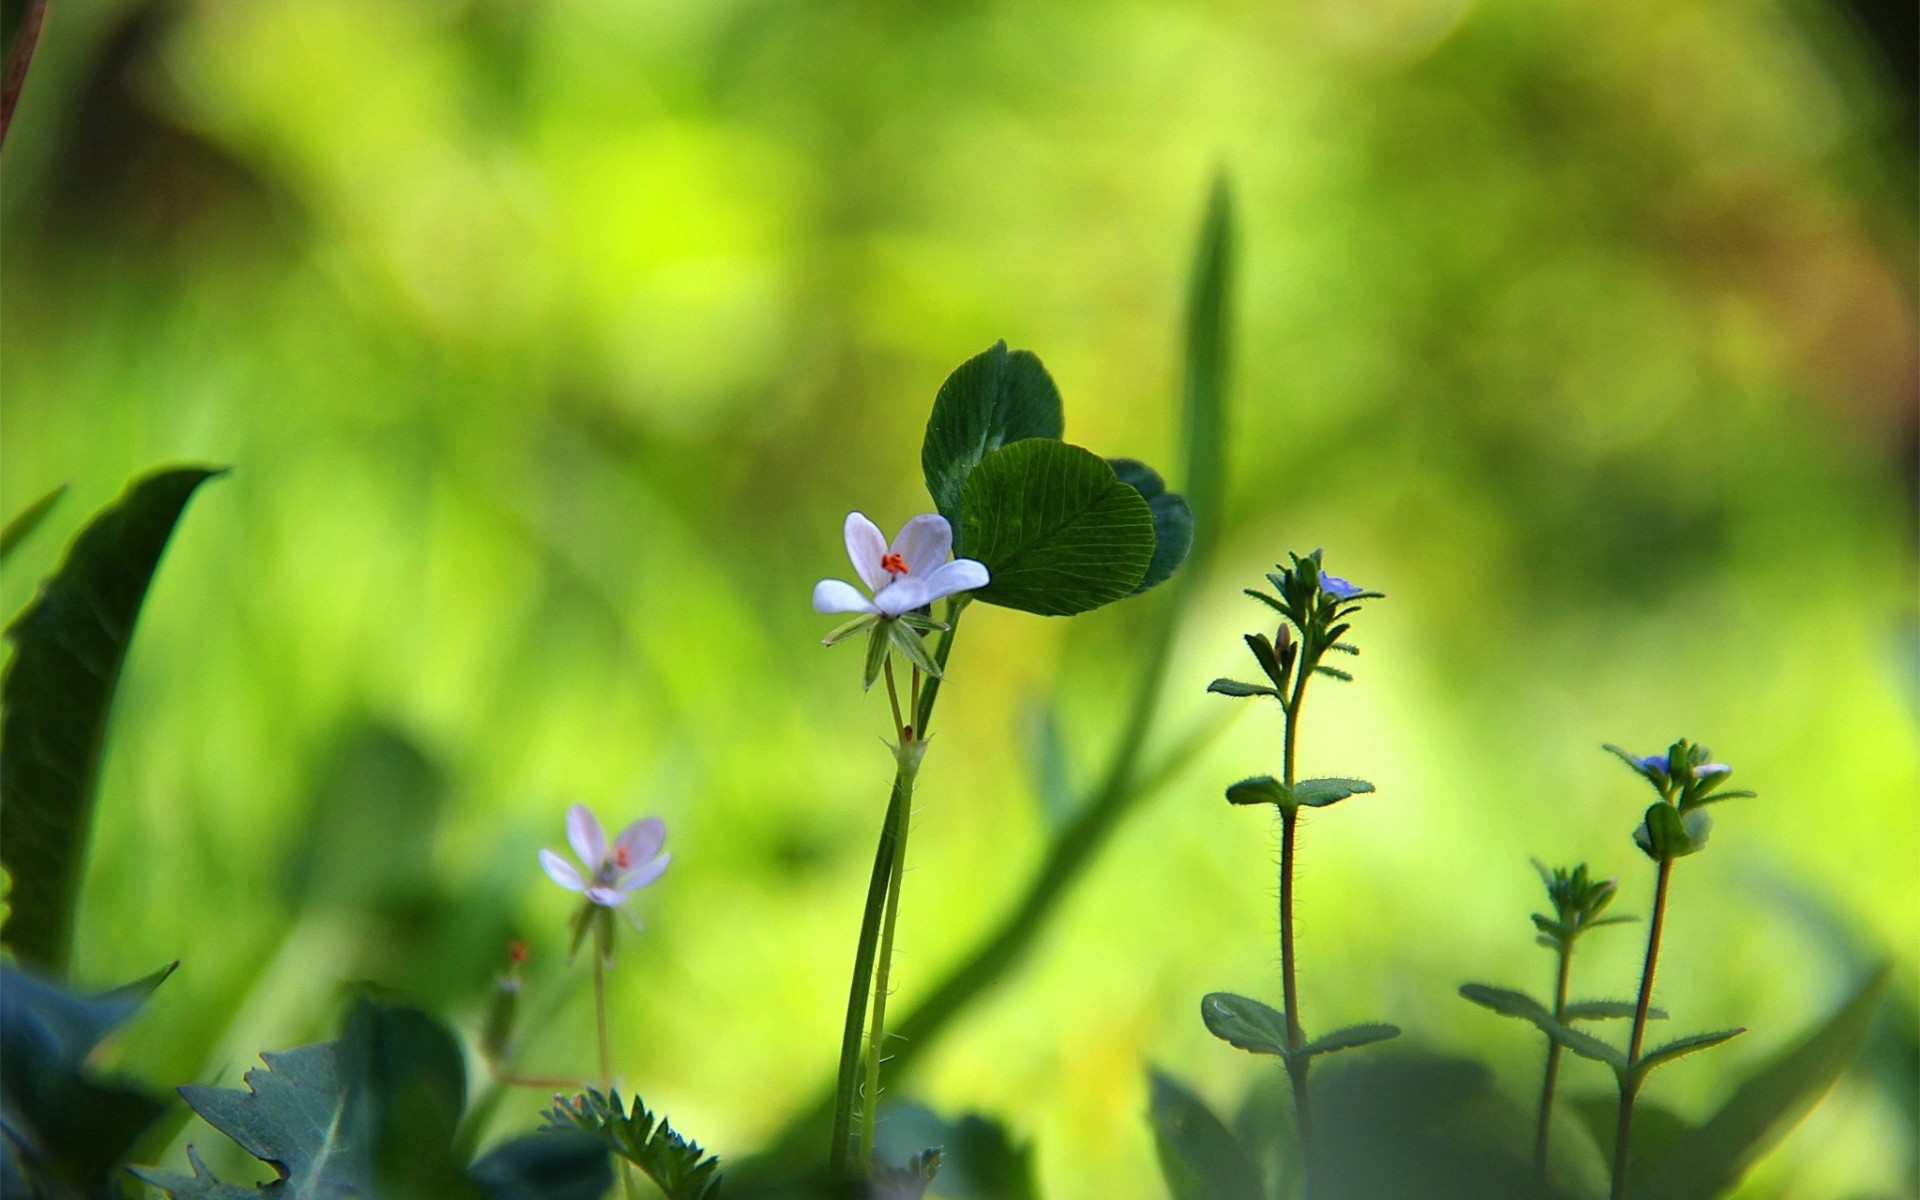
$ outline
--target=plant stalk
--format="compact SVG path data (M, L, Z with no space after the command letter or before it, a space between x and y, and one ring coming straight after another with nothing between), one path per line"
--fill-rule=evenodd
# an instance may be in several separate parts
M1305 1177L1310 1182L1312 1174L1312 1125L1308 1083L1309 1060L1291 1054L1305 1043L1298 1005L1293 910L1293 879L1297 840L1298 806L1289 805L1282 808L1282 836L1279 907L1284 1019L1286 1023L1289 1054L1285 1061L1294 1100ZM1298 728L1305 687L1314 665L1303 652L1292 695L1284 706L1283 761L1283 781L1290 793L1296 782Z
M1562 1048L1559 1042L1548 1038L1547 1051L1535 1140L1534 1167L1537 1181L1545 1179L1553 1103ZM1554 996L1553 1015L1556 1022L1565 1023L1565 1011L1569 987L1572 944L1563 941L1558 948L1557 975Z
M910 784L903 786L904 760L897 769L872 868L853 970L837 1075L830 1137L829 1172L836 1181L848 1178L848 1158L853 1146L853 1110L858 1096L868 1003L873 983L876 953L889 894L895 890L894 878L898 856L897 836L910 806ZM914 736L923 741L943 676L927 677L911 712ZM966 601L964 596L949 600L946 615L948 627L935 650L935 660L944 670Z
M1664 922L1673 860L1665 859L1659 865L1646 954L1627 1053L1628 1069L1620 1080L1620 1098L1614 1150L1610 1200L1626 1200L1632 1111L1639 1085L1635 1072L1643 1044Z
M593 980L598 1052L598 1076L602 1086L611 1089L613 1083L611 1070L605 983L605 970L609 938L605 932L596 932L595 944L591 949L593 961ZM624 1196L629 1200L636 1200L637 1195L629 1164L621 1157L620 1170ZM610 920L610 914L596 914L596 919L604 921Z
M893 861L875 970L870 1023L866 1052L865 1085L861 1105L861 1127L858 1159L863 1172L870 1172L880 1095L880 1073L885 1041L885 1015L890 986L890 967L904 875L906 852L911 823L912 795L917 771L903 764L898 778L902 802L893 810L896 818Z

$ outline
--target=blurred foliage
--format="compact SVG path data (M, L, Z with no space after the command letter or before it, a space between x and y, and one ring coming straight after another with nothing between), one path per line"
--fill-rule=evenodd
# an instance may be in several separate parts
M111 1046L112 1067L149 1082L230 1080L262 1049L326 1037L339 979L379 979L475 1027L508 939L530 942L524 1063L560 1075L589 1069L591 1010L563 949L566 900L534 866L572 798L665 816L676 861L613 980L620 1073L727 1159L747 1152L827 1078L887 761L883 714L820 647L806 589L840 567L839 519L859 507L889 527L927 506L914 456L931 397L953 363L999 336L1041 353L1074 414L1074 439L1160 464L1173 460L1186 257L1214 169L1229 167L1240 199L1231 460L1213 575L1174 655L1168 707L1180 721L1218 713L1201 688L1238 658L1242 585L1289 547L1323 545L1383 592L1359 688L1323 702L1302 770L1361 769L1380 791L1346 820L1312 823L1300 898L1305 1009L1332 1023L1378 1012L1440 1052L1489 1055L1522 1105L1538 1047L1452 998L1459 977L1545 984L1528 932L1532 854L1622 876L1620 910L1644 914L1650 879L1630 841L1640 799L1596 748L1701 732L1765 797L1680 882L1661 1003L1751 1033L1718 1052L1730 1073L1766 1061L1844 992L1832 935L1764 880L1785 879L1871 956L1920 940L1914 521L1915 337L1911 45L1880 32L1903 18L1797 0L1597 4L1557 0L877 6L614 0L70 0L51 17L9 140L0 216L0 516L72 485L0 574L6 614L18 613L83 521L155 461L233 463L175 538L121 680L72 972L83 983L124 979L176 955L183 968ZM1191 1013L1197 986L1271 991L1271 847L1218 798L1222 783L1272 768L1278 729L1247 718L1125 828L1026 968L923 1056L912 1090L939 1111L993 1113L1032 1154L1042 1196L1158 1195L1143 1062L1152 1058L1231 1113L1270 1063L1222 1053ZM1123 606L1072 625L977 610L953 671L921 806L896 978L906 1006L1016 897L1049 826L1022 759L1043 720L1065 779L1104 759L1140 613ZM1894 984L1903 1025L1752 1177L1743 1195L1896 1196L1911 1173L1912 964ZM1672 1070L1652 1099L1695 1122L1727 1098L1714 1070ZM1637 951L1623 938L1584 951L1587 987L1624 993ZM532 1127L541 1096L501 1104L499 1129ZM1568 1094L1601 1088L1603 1070L1570 1064Z

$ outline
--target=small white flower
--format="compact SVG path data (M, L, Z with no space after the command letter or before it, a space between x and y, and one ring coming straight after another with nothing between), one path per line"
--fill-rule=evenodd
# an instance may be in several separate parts
M621 905L635 891L657 880L667 867L672 855L662 851L665 834L664 824L658 817L633 821L609 846L600 822L584 804L571 805L567 815L568 840L586 870L585 874L556 852L543 848L539 853L541 865L552 881L571 891L584 894L591 903L609 908Z
M893 619L952 595L986 586L990 579L986 566L972 559L948 560L952 542L950 522L935 513L918 516L908 521L890 547L880 529L860 512L852 512L846 519L844 533L848 554L858 576L872 594L871 600L848 582L832 579L819 581L813 592L813 607L819 613L865 613Z

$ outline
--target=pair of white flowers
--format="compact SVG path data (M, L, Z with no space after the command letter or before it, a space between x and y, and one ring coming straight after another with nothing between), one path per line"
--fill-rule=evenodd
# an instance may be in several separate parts
M949 559L953 534L948 520L934 513L910 519L890 545L875 523L856 511L845 518L844 535L848 556L867 593L842 580L821 580L813 591L813 607L820 613L859 613L894 619L941 599L985 586L990 579L986 566L972 559ZM567 815L568 839L580 863L578 867L550 848L538 852L543 871L559 886L583 895L592 904L610 908L622 905L634 892L660 878L672 857L664 851L665 826L658 817L634 821L609 843L598 819L583 804L574 804Z

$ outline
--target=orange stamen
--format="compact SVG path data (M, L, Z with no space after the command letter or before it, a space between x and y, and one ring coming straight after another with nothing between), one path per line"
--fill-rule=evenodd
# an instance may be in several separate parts
M625 846L616 847L614 855L615 864L622 869L626 869L630 864L630 855L629 851Z
M881 557L880 564L884 570L894 575L905 575L909 573L907 565L901 553L889 552Z

